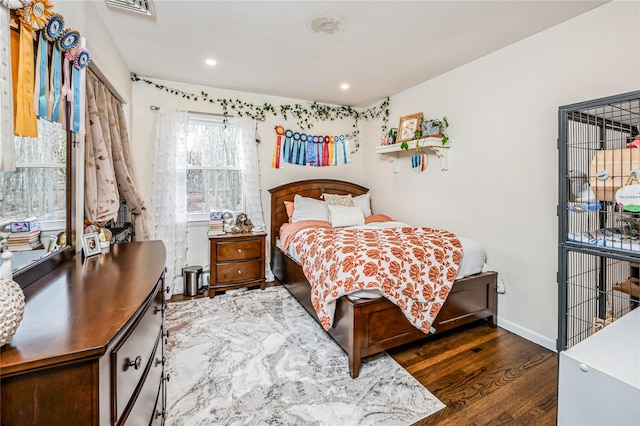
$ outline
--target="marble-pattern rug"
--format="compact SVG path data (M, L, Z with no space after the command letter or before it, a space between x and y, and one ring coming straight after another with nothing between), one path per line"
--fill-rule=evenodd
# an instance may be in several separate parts
M167 370L170 375L167 392L168 425L408 425L444 408L443 404L390 357L384 353L366 358L358 378L349 377L347 355L281 285L264 289L218 295L214 299L202 298L167 304L166 325L170 333L167 349Z

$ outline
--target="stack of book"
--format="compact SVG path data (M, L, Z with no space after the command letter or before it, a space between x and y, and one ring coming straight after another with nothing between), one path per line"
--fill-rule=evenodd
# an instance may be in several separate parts
M9 251L22 251L43 248L43 246L40 240L41 227L38 219L34 218L30 218L20 221L15 221L10 223L11 231L8 237L8 247Z
M211 211L210 216L208 236L221 235L225 233L223 227L222 212L218 211Z

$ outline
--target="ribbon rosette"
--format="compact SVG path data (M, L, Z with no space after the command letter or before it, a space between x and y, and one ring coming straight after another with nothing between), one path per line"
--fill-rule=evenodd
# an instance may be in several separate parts
M59 49L64 52L74 48L78 44L80 37L79 31L69 28L64 30L61 36L57 39L56 44Z
M53 13L53 4L48 0L36 0L26 5L22 8L17 10L17 13L21 21L35 30L38 30L44 27Z
M74 59L74 67L79 70L83 69L87 67L89 63L91 58L90 57L89 51L85 48L80 47L82 48L77 49L77 52Z
M59 14L54 13L49 19L47 23L43 32L44 37L50 42L54 42L62 35L64 28L64 18Z

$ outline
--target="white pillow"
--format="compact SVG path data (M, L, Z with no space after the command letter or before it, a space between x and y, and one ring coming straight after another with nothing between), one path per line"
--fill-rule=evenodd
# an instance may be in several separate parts
M365 224L364 216L361 208L356 206L352 207L344 206L328 205L330 221L333 228L340 227L363 225Z
M361 208L365 218L372 215L372 211L370 205L370 195L371 194L368 193L361 195L352 198L354 205L354 206L358 206Z
M329 221L329 219L326 204L324 201L302 196L296 194L294 198L294 210L292 218L292 223L294 223L305 220L316 220Z

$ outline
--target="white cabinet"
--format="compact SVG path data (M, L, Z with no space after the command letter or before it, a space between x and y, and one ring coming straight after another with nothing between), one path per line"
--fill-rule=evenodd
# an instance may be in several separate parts
M590 337L567 350L560 353L559 370L558 418L558 425L640 425L640 309L635 309L629 313Z

